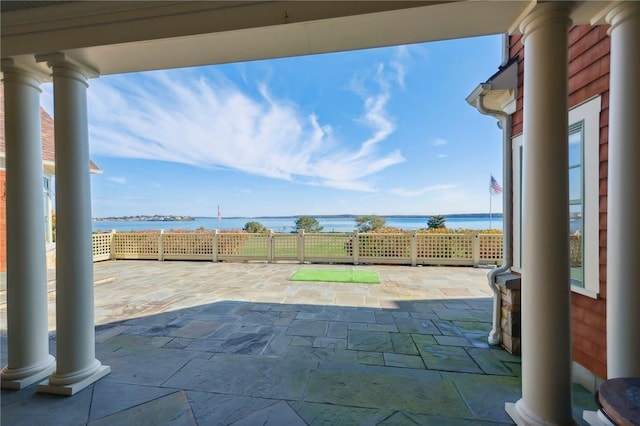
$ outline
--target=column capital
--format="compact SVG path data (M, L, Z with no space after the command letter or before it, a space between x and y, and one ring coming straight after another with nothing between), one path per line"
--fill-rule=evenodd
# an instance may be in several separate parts
M611 33L617 26L631 18L640 19L640 3L634 2L619 2L610 8L605 17L606 22L611 25L607 32L609 36Z
M2 58L0 65L0 69L2 73L2 81L11 80L16 81L30 86L40 91L40 85L49 79L48 75L35 68L22 65L23 64L18 64L11 58Z
M565 25L567 29L571 26L572 22L570 17L571 5L564 2L550 2L539 4L526 16L521 20L519 27L523 37L523 42L526 42L526 38L542 26L548 24L561 24Z
M52 52L54 53L39 54L35 56L36 62L46 62L48 67L57 72L61 72L71 78L74 78L85 82L91 78L96 78L99 76L99 72L92 67L79 61L63 52Z

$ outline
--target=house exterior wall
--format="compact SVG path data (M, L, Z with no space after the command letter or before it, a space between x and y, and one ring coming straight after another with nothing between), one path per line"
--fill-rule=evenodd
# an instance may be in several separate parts
M571 109L596 96L601 96L601 104L599 122L599 202L598 223L599 241L598 245L599 269L599 293L596 298L583 295L573 291L571 295L572 337L573 360L599 378L606 378L606 250L607 214L607 174L610 44L610 39L606 33L608 26L583 26L571 27L569 34L568 56L569 60L569 108ZM521 36L511 36L509 42L510 59L518 55L518 84L516 110L512 117L512 137L516 138L523 133L523 99L524 47L521 41Z

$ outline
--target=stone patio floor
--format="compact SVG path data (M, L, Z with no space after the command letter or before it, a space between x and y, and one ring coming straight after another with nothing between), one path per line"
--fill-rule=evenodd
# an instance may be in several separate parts
M512 424L503 406L520 398L520 358L485 343L490 326L492 301L486 278L487 270L465 267L356 266L243 263L112 261L95 264L96 358L113 369L109 375L70 398L36 393L35 385L20 391L1 391L1 424L6 425L303 425L463 425ZM300 268L357 268L377 271L382 281L379 285L289 282L288 278ZM574 417L581 422L582 409L593 409L593 395L576 384L574 388ZM6 366L6 292L0 293L1 363ZM55 356L55 281L49 281L50 347Z

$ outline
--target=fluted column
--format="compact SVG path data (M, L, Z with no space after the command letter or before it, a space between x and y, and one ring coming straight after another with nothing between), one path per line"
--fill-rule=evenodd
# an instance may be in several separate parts
M541 3L521 22L525 55L524 86L524 110L523 241L522 308L522 398L515 404L507 404L507 411L518 425L554 425L575 424L572 414L571 387L571 356L568 201L568 28L571 23L566 3Z
M41 61L46 61L52 70L54 90L54 111L56 170L56 205L57 213L56 250L56 282L57 369L47 381L39 385L39 391L44 392L72 395L110 372L110 368L101 364L95 357L94 304L90 180L87 108L87 78L92 75L91 71L68 60L63 55L55 54L37 58Z
M3 60L5 116L7 243L7 335L8 365L4 367L0 376L2 388L21 389L49 375L55 367L55 359L49 354L45 242L43 195L43 171L40 114L40 82L36 76L14 65L11 60Z
M639 195L640 181L640 54L640 4L635 2L621 2L607 14L606 19L611 25L609 32L611 39L608 176L607 238L607 378L626 377L640 377L640 310L638 306L640 299L640 270L638 266L638 254L640 250L640 199Z

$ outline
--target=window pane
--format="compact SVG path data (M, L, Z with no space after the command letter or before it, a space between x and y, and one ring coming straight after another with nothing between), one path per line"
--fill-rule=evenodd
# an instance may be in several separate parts
M581 165L582 161L582 132L581 131L569 134L569 166L574 166Z
M573 204L569 206L570 219L569 222L569 229L572 234L577 231L581 234L583 229L582 220L582 204Z
M575 200L580 201L582 198L582 167L575 167L569 169L569 200Z
M569 217L569 228L570 232L569 239L571 284L583 287L583 235L583 223L582 204L573 204L569 206L570 219Z

